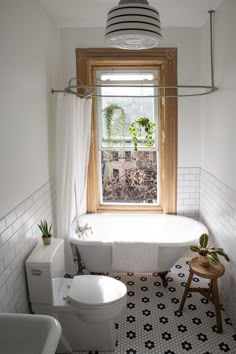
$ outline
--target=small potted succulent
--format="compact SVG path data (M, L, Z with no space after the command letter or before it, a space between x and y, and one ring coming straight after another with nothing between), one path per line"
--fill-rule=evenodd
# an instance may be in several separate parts
M38 226L42 234L42 238L44 245L49 245L51 244L51 240L52 234L51 235L52 224L50 225L49 226L46 220L41 220L40 224L38 224Z
M209 237L207 234L202 234L199 239L199 245L190 245L189 249L193 252L198 252L199 254L199 264L206 267L210 263L214 265L217 265L220 261L218 256L222 256L226 259L225 260L229 262L229 258L222 248L208 247L208 243Z

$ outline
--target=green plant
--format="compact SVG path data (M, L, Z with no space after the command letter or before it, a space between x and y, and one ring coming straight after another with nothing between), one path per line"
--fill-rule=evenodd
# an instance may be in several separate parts
M129 131L131 135L134 145L134 150L138 152L138 138L142 135L142 131L146 132L145 133L145 146L148 147L152 147L153 145L153 135L154 129L156 125L155 123L150 121L150 119L146 116L140 116L134 121L133 121L129 127Z
M113 135L117 133L121 136L120 137L124 138L125 132L125 117L126 117L124 109L118 104L114 103L111 103L105 107L102 111L104 113L106 128L107 133L108 145L111 149L112 145ZM118 112L118 116L116 118L116 116L117 111Z
M229 262L230 259L229 258L225 253L223 249L223 248L208 247L209 236L206 234L202 234L199 239L199 245L190 245L190 247L189 247L192 252L197 252L202 256L206 256L210 263L215 265L219 263L220 261L218 256L222 256Z
M49 226L46 220L41 220L40 224L38 224L38 226L42 234L43 239L44 238L48 238L52 236L51 234L52 224L50 225Z

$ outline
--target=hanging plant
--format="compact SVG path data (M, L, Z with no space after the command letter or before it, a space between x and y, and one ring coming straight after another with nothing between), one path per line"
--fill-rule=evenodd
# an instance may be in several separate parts
M107 135L108 145L111 149L114 135L118 133L120 137L120 138L124 138L125 132L125 114L124 110L120 105L115 103L112 103L108 105L101 111L104 112L104 113L106 128Z
M154 129L156 125L155 123L150 121L150 119L146 116L140 116L134 121L133 121L129 127L129 131L134 144L134 151L138 151L138 138L142 136L142 132L145 132L145 146L148 147L152 147L153 145L153 137Z

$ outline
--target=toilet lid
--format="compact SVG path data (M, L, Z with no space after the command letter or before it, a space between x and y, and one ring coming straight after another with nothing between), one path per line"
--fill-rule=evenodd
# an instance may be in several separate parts
M73 279L67 295L68 300L73 304L94 306L105 305L119 300L126 295L127 289L125 285L121 282L117 280L110 277L105 276L93 275L82 275L80 276L75 276Z

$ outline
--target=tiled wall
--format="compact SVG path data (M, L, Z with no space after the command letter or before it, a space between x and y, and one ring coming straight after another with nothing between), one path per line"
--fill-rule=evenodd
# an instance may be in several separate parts
M200 220L208 227L210 235L212 238L212 242L223 248L230 258L230 262L229 263L222 261L225 265L226 270L224 275L220 280L221 299L235 326L236 326L236 191L224 184L206 171L202 169L201 171L200 198Z
M37 225L41 219L47 219L48 223L53 223L54 228L53 232L55 233L55 181L51 180L36 191L33 194L0 220L0 312L30 312L27 295L27 288L25 274L25 260L35 246L38 240L42 243Z
M200 192L200 168L197 167L193 168L183 168L179 167L177 173L177 214L191 217L197 219L199 218Z

